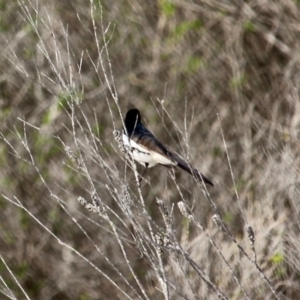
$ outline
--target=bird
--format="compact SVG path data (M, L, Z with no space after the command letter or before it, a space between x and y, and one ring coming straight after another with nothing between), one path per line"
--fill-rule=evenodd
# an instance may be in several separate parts
M135 108L132 108L127 111L124 121L125 128L123 128L122 138L124 146L128 149L132 159L136 161L145 167L143 176L148 168L151 168L159 164L168 168L177 166L192 175L200 182L214 186L211 180L199 172L176 153L166 148L141 122L141 114L139 110Z

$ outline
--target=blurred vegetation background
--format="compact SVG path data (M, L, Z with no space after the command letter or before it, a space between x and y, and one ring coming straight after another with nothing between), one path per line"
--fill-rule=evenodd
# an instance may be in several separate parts
M280 299L297 299L300 294L299 196L300 62L300 2L296 0L258 1L188 1L170 0L144 1L137 0L123 1L52 1L38 0L14 1L0 0L0 121L0 219L1 290L3 299L26 299L10 273L10 269L30 299L124 299L123 290L134 299L165 299L153 277L150 261L138 249L130 223L110 191L122 191L124 181L129 183L131 197L137 201L138 194L133 172L125 164L113 135L113 129L122 129L122 118L129 107L135 106L141 110L143 121L155 135L199 168L216 186L209 191L233 237L252 255L250 244L244 228L249 223L255 231L257 263ZM202 232L187 222L175 205L173 213L177 240L206 272L211 281L230 299L247 298L235 280L234 274L245 289L249 299L275 299L274 294L257 271L258 267L245 260L231 239L221 233L212 221L213 209L191 176L176 171L179 193L167 169L157 167L150 170L141 189L148 213L155 224L163 224L155 199L163 199L169 209L183 198L191 207L193 214L218 245L231 266L232 274ZM164 263L170 281L189 299L216 299L216 294L186 266L184 276L174 267L174 263L165 252ZM76 200L81 196L90 202L94 186L100 198L117 216L110 219L117 226L123 226L124 245L132 268L145 291L141 293L106 220L87 211ZM64 149L69 146L84 164L85 171L75 168ZM180 299L179 295L170 293L170 299ZM76 255L74 249L83 255L87 261ZM115 268L128 280L128 286ZM193 293L187 293L187 280ZM143 216L137 216L140 223L144 224ZM231 174L226 148L232 170ZM9 297L8 290L15 294Z

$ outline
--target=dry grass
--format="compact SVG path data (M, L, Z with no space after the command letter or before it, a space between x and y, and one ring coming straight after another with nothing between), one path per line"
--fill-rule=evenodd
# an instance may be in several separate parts
M0 292L8 299L217 299L296 299L300 293L299 284L300 257L299 252L299 158L300 101L299 92L300 9L298 1L174 1L161 0L151 4L141 1L119 1L112 5L110 1L17 1L0 0L0 40L2 47L0 85L1 128L0 161L1 273ZM122 128L122 118L130 106L137 106L142 112L144 122L158 138L173 148L213 180L215 187L205 190L188 174L157 167L148 172L141 187L135 183L141 166L129 165L114 134Z

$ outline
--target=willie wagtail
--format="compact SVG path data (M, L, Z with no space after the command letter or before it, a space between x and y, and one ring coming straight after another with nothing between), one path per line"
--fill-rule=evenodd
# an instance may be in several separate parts
M213 186L212 182L197 170L187 163L177 154L167 149L154 136L141 122L141 115L138 109L130 109L127 113L124 121L126 129L123 130L123 134L122 136L124 145L128 147L131 155L134 160L141 164L147 169L159 164L168 167L177 166L194 176L194 177L200 181Z

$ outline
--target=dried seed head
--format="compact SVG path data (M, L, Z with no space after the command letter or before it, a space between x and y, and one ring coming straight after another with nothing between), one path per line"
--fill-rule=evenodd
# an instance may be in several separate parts
M97 207L101 206L101 200L98 195L96 191L94 190L91 194L92 202L93 200L93 205Z
M70 147L66 146L65 145L64 149L67 155L76 166L79 169L81 166L81 164L79 160L72 150L71 149Z
M132 204L132 200L129 193L129 185L127 184L123 184L122 187L122 194L121 199L124 203L125 204L129 206L133 205Z
M172 226L174 222L173 218L171 217L167 208L163 200L157 199L156 198L156 203L158 206L163 217L163 219L165 223L167 230L167 231L171 231L172 230Z
M253 247L255 242L255 235L253 229L250 225L247 225L246 228L246 232L247 230L248 237L250 241L251 246Z
M157 233L155 236L156 242L158 247L158 251L161 255L163 253L162 249L163 245L163 239L161 235L162 234Z
M86 206L87 202L82 196L79 196L78 199L78 201L81 205Z
M114 130L113 133L114 136L116 141L117 141L118 145L118 146L122 152L126 153L130 150L129 147L124 145L122 137L122 133L118 130Z
M212 217L213 222L218 226L221 231L225 231L224 230L221 218L219 214L214 214Z
M188 213L186 206L183 201L179 201L181 202L177 202L179 203L177 204L179 209L183 216L187 218L190 222L194 221L194 217L193 215Z

